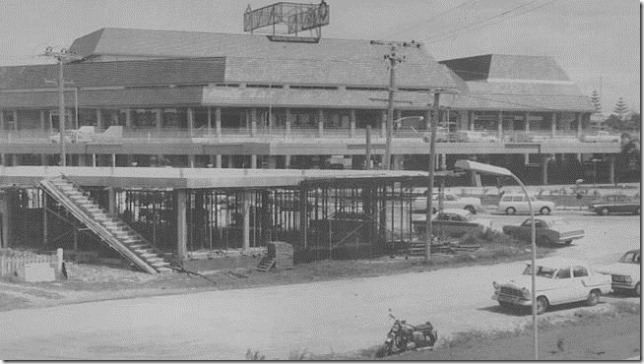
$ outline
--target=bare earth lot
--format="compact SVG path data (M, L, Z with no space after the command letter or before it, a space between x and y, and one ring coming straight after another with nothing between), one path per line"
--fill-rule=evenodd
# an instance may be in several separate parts
M196 287L192 294L156 296L168 290L157 287L123 293L124 296L155 295L150 297L109 300L118 294L98 290L92 299L107 299L102 301L51 307L0 312L0 327L13 329L0 331L0 351L5 359L172 359L244 359L248 349L259 351L269 359L284 359L303 351L316 355L354 352L381 344L391 323L387 317L388 308L413 324L430 320L437 328L442 339L467 330L516 330L531 321L530 315L504 312L490 298L492 292L491 281L519 273L523 263L503 263L498 265L451 268L425 272L410 272L392 275L235 290L207 291ZM640 221L638 216L614 216L606 217L571 212L568 216L586 228L587 237L571 246L557 249L554 254L586 259L595 264L606 264L614 261L626 250L640 245ZM10 295L12 300L40 300L35 306L48 306L53 303L87 299L87 292L49 289L21 286L22 295ZM615 304L626 301L640 304L636 297L610 296L602 298L602 304L592 308L577 305L554 309L540 317L550 322L567 321L581 309L592 314L613 312ZM633 330L639 335L639 325L619 324L613 319L615 328L631 338ZM494 224L501 225L508 221L522 221L525 217L492 216ZM2 298L2 291L15 291L12 284L0 284L0 303L10 302L8 297ZM632 349L626 347L612 358L634 357ZM583 359L580 351L572 351L566 359ZM132 281L151 279L132 273ZM513 338L514 345L525 346L519 338ZM604 341L606 346L618 348L617 344ZM58 301L57 294L65 297ZM203 279L203 286L210 285ZM549 351L551 344L544 344Z

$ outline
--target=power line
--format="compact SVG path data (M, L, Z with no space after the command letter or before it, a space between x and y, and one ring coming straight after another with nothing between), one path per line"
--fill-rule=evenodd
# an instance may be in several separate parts
M424 20L416 24L396 32L389 35L388 38L391 38L396 35L401 34L408 31L419 27L428 25L434 22L439 19L443 16L451 12L453 12L461 8L469 2L473 5L479 2L481 0L466 0L462 3L452 8L447 9L440 13L427 20Z
M460 29L450 33L443 32L424 39L427 43L435 43L459 36L466 33L484 28L489 26L498 24L504 21L533 12L555 1L556 0L551 0L535 7L524 9L528 6L533 5L539 0L533 0L525 4L520 5L505 11L491 18L482 20L468 25Z

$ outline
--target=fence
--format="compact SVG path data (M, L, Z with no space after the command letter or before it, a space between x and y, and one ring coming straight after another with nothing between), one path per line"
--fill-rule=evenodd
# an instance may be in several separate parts
M36 263L44 263L57 264L57 255L39 255L31 252L19 251L8 249L0 249L0 277L11 276L16 276L18 271L24 271L25 264Z

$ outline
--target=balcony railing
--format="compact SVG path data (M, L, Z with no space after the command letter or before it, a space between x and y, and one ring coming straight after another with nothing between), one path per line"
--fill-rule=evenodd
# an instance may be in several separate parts
M364 141L366 137L366 130L362 128L351 129L343 128L279 127L255 127L223 128L218 131L214 128L200 128L190 131L186 129L162 128L128 129L119 127L118 133L104 130L96 130L92 133L83 133L73 130L67 130L65 141L72 143L90 143L94 142L109 143L117 142L124 143L218 143L223 141L240 140L270 141L277 140L295 142L314 139L324 139L335 140L346 139ZM437 142L442 143L566 143L573 142L614 143L620 141L621 134L601 132L585 132L579 135L574 131L556 131L553 135L552 131L513 132L505 131L499 135L497 131L475 132L464 130L449 133L442 131L437 132ZM0 143L60 143L60 135L55 131L51 133L40 130L0 130ZM405 130L394 130L393 137L397 140L405 139L412 140L428 139L430 133L425 130ZM385 134L379 129L373 129L371 135L372 140L382 142Z

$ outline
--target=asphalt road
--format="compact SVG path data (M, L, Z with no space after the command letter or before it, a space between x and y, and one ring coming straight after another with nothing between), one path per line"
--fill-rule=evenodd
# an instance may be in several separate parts
M396 315L413 323L432 322L442 337L455 332L471 329L505 329L517 327L531 320L531 315L502 312L491 298L492 281L520 273L523 268L522 262L480 267L468 267L391 276L228 291L203 292L192 294L95 302L39 309L16 310L0 313L0 356L4 359L73 359L120 360L244 359L247 349L257 350L268 359L288 359L291 354L304 352L320 354L348 352L381 344L391 323L386 312L391 308ZM586 259L594 264L607 264L616 260L623 252L640 244L640 221L638 216L619 216L601 217L577 212L565 214L586 230L586 237L570 246L558 249L556 255ZM522 221L527 217L490 215L495 226ZM557 309L547 313L543 317L568 317L574 313L574 306ZM639 302L638 298L606 297L602 301L627 300ZM592 310L607 309L601 303Z

